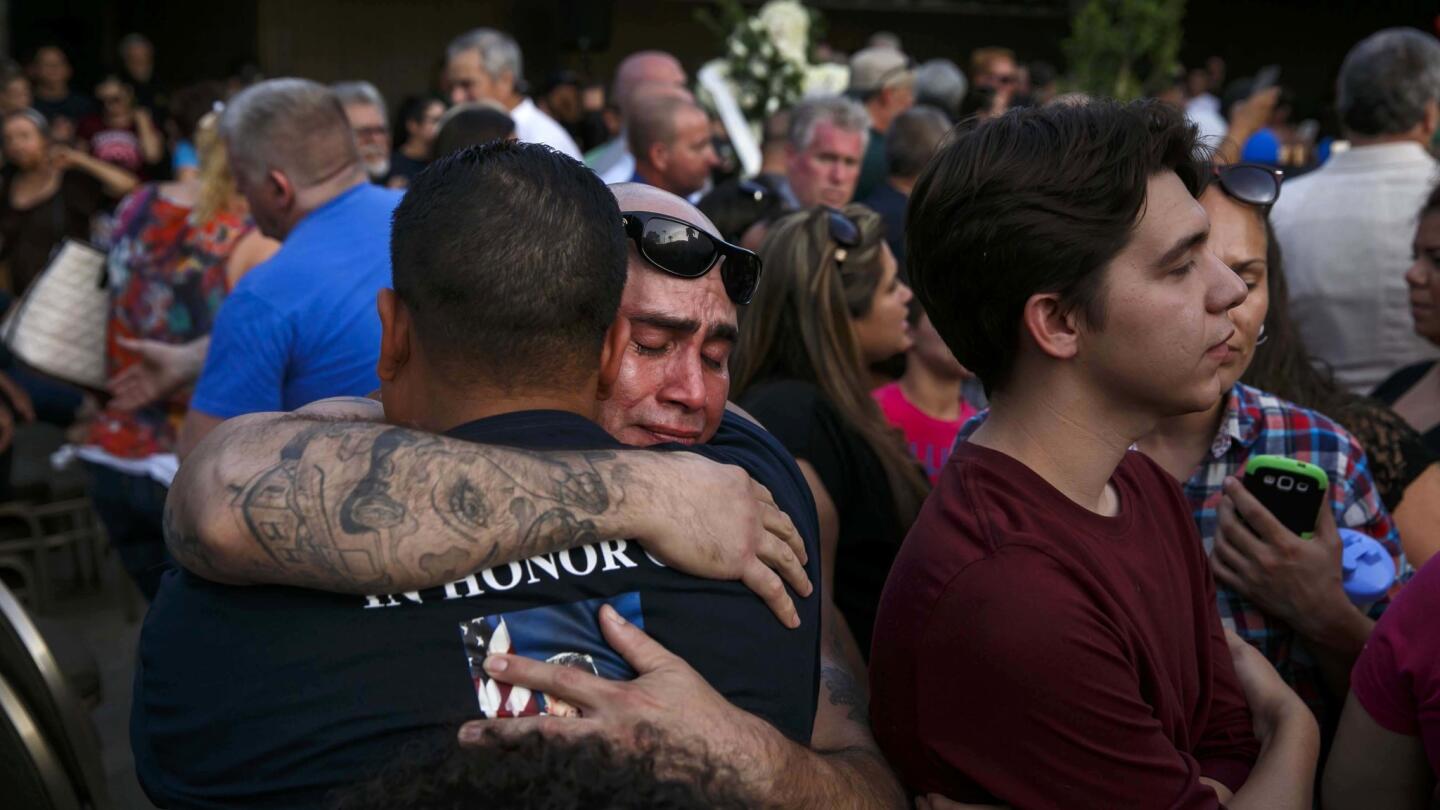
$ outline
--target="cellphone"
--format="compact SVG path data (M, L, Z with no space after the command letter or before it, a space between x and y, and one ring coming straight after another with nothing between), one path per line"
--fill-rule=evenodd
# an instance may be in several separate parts
M1328 477L1322 469L1312 464L1276 455L1258 455L1250 458L1246 465L1242 484L1287 528L1305 540L1313 537L1319 510L1329 485Z
M1275 85L1278 81L1280 74L1280 66L1273 64L1261 68L1257 73L1250 92L1251 97Z

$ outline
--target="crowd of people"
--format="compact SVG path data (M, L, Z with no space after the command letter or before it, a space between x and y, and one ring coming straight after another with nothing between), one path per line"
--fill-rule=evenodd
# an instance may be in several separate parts
M128 36L91 97L74 90L64 49L47 45L0 75L4 160L0 253L12 295L23 296L67 238L108 251L107 391L82 390L0 355L3 421L39 419L69 426L110 542L149 605L137 658L131 738L139 781L159 807L452 807L470 800L520 807L1102 807L1425 808L1440 798L1440 603L1440 231L1440 40L1412 29L1386 29L1359 40L1338 71L1331 136L1288 118L1292 103L1271 71L1227 83L1221 59L1150 85L1151 98L1127 103L1059 91L1055 68L997 47L918 65L886 34L850 56L847 93L806 97L763 121L759 171L744 176L715 113L674 54L648 50L625 57L608 87L565 72L531 88L514 38L482 28L458 35L444 52L443 85L391 108L371 82L278 78L160 87L149 41ZM1246 471L1277 455L1322 473L1329 485L1308 532L1275 514ZM1383 594L1350 588L1360 549L1394 576Z

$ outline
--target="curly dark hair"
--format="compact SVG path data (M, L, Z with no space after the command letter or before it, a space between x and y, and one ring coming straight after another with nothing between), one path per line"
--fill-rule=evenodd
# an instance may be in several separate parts
M439 749L411 747L376 776L339 796L332 806L334 810L389 810L400 807L416 810L465 810L474 807L530 808L534 810L699 810L703 808L741 810L762 805L743 793L737 773L700 750L668 740L651 726L641 726L636 731L637 745L624 749L595 734L566 740L535 732L509 738L489 729L481 744L460 747L451 741Z

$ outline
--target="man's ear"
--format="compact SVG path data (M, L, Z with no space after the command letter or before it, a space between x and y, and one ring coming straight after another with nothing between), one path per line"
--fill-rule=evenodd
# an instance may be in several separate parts
M266 190L276 202L278 209L289 212L295 205L297 191L293 182L285 173L277 169L272 169L266 174L265 186Z
M1057 359L1072 359L1078 354L1080 339L1079 320L1081 315L1077 310L1063 308L1058 293L1042 293L1031 296L1026 302L1022 316L1022 326L1042 353Z
M377 366L377 375L382 381L393 382L410 358L411 344L413 337L411 317L407 307L399 299L393 289L384 288L379 291L377 298L377 309L382 325L380 354Z
M668 145L656 142L651 144L647 151L647 157L650 163L663 173L668 167L670 151Z
M607 400L611 394L621 369L629 342L630 326L628 319L618 315L607 331L604 340L601 353L597 395L598 400Z
M1433 100L1426 104L1423 119L1424 132L1433 140L1437 129L1440 129L1440 101Z

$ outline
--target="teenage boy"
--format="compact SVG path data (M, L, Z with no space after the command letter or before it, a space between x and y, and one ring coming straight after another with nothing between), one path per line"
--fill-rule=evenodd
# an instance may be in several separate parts
M1245 286L1207 247L1208 221L1196 198L1204 175L1193 130L1179 113L1154 103L1098 103L1020 110L962 133L932 161L914 190L907 229L909 268L918 296L954 355L982 380L992 401L990 418L950 459L897 559L881 601L871 656L872 714L878 741L911 789L964 801L997 801L1018 807L1308 807L1319 735L1307 709L1257 654L1228 644L1216 611L1213 581L1188 507L1173 478L1131 447L1164 417L1206 408L1222 394L1218 370L1233 328L1226 313L1244 298Z

